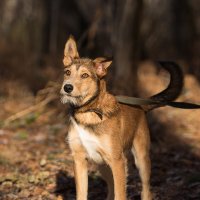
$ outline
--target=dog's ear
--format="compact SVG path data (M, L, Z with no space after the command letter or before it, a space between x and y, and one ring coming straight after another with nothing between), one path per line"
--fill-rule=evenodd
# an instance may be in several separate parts
M105 76L107 73L107 68L111 65L112 61L113 60L109 60L105 58L101 57L99 58L97 58L93 61L95 65L96 74L101 78Z
M77 50L77 46L75 40L73 36L70 36L65 45L64 53L64 57L63 61L64 65L68 65L71 64L72 60L72 59L77 58L79 58L79 55Z

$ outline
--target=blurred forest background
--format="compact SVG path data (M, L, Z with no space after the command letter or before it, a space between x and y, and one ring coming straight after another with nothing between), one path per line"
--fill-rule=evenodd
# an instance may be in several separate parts
M74 199L75 195L72 167L72 160L63 141L67 133L65 126L65 115L63 107L59 101L59 90L62 79L62 61L64 44L71 33L76 38L80 55L93 58L101 56L113 57L113 63L107 79L110 90L117 94L124 94L138 96L149 96L163 89L169 81L168 75L163 72L158 74L151 60L173 60L180 64L185 74L185 87L179 100L200 103L200 0L76 0L72 1L60 0L0 0L0 126L0 199L54 199L63 197L67 199ZM200 136L199 111L189 111L170 108L161 108L148 115L152 138L152 189L156 199L200 199L200 194ZM94 171L94 165L90 169L90 199L105 199L106 188L104 183ZM132 170L130 174L127 188L130 199L139 199L140 183L136 170Z
M200 4L198 0L182 0L181 2L177 0L136 0L132 1L110 0L79 0L72 1L56 0L35 0L1 0L0 5L0 18L1 22L0 33L0 71L4 79L12 78L22 80L35 92L39 89L43 88L45 83L50 79L39 71L50 66L58 69L56 63L61 65L61 59L63 55L63 48L67 39L70 34L74 35L78 42L79 49L82 56L88 56L92 57L101 56L114 56L114 67L112 72L116 80L123 79L122 84L115 80L112 84L120 84L123 89L129 79L133 79L137 66L137 62L145 59L162 60L177 60L183 62L186 67L186 72L193 73L200 78ZM135 84L133 80L131 85Z

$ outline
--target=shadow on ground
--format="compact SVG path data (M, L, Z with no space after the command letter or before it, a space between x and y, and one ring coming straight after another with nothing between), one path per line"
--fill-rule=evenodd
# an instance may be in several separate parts
M151 151L152 169L152 175L151 182L152 188L156 195L156 199L163 200L170 200L174 199L181 200L189 200L196 199L196 200L200 198L200 158L193 154L189 145L179 137L175 136L174 132L175 128L173 124L166 123L161 123L154 113L150 113L150 126L152 145Z
M56 188L55 193L58 195L62 196L63 200L71 200L75 199L76 192L75 185L74 177L70 177L65 171L59 171L56 176ZM89 178L89 200L99 200L106 199L106 185L104 181L99 177L90 175Z

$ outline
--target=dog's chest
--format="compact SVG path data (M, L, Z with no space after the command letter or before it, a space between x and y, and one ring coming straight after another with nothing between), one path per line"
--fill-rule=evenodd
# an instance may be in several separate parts
M72 118L71 117L72 127L72 128L70 132L69 133L69 143L81 143L82 147L83 146L87 153L89 158L98 163L100 163L103 161L100 152L100 148L101 150L102 146L99 139L95 134L90 131L89 131L81 125L77 124L75 120Z

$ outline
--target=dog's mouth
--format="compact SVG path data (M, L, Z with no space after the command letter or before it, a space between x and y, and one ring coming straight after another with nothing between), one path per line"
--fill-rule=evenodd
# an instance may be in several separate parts
M70 103L75 105L79 105L83 98L81 95L77 95L67 94L61 94L61 101L63 104Z
M81 99L83 97L80 95L76 95L78 96L70 94L69 94L65 94L62 96L66 96L74 98Z
M80 95L76 95L71 93L65 93L62 91L60 92L61 96L61 101L63 104L67 104L67 103L71 104L75 106L82 106L89 103L95 98L98 96L99 90L95 90L97 91L95 93L91 95L92 94L88 94L87 90Z

